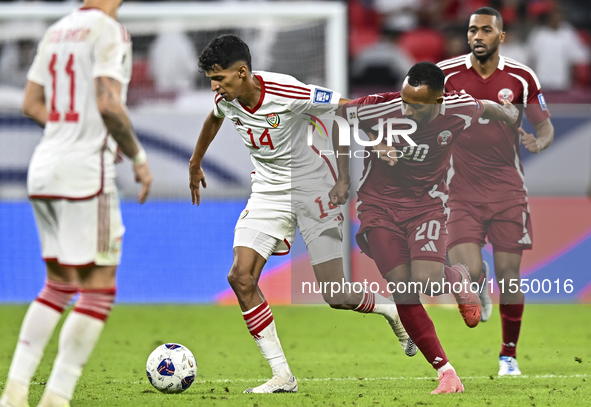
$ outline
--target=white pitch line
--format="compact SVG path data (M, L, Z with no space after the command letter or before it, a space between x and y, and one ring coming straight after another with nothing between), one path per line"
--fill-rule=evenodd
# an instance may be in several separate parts
M299 381L321 382L332 381L375 381L398 380L436 380L435 376L430 377L391 377L363 378L355 377L333 378L298 378ZM591 377L589 374L563 375L555 375L549 374L547 375L530 375L510 376L500 377L492 374L493 379L504 379L505 377L526 379L564 378L584 378ZM196 380L195 383L221 383L244 382L250 382L258 380L264 380L264 378L260 379L228 379L206 380ZM490 379L490 376L461 376L461 380L473 380Z
M298 381L318 382L341 381L381 381L420 380L436 380L436 376L428 377L371 377L367 378L353 377L331 378L299 378ZM559 378L584 378L591 377L591 374L560 375L549 374L545 375L531 375L509 376L502 376L492 375L492 379L536 379ZM194 383L204 384L211 383L249 383L263 380L266 378L257 378L247 379L240 378L236 379L227 379L205 380L195 380ZM474 380L491 379L491 376L461 376L461 380ZM146 382L142 381L123 381L115 379L110 382L112 383L135 384L142 384ZM39 382L31 382L32 385L39 385ZM3 386L4 383L0 382Z

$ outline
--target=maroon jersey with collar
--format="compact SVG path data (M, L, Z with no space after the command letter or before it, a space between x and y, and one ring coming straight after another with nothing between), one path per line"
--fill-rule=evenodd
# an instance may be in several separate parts
M461 132L479 119L484 109L482 103L469 95L455 92L444 94L439 115L430 122L421 126L410 136L418 146L411 146L401 137L393 143L397 150L403 151L404 155L395 166L390 166L373 153L371 146L365 149L371 153L365 160L365 166L358 192L360 204L359 210L363 210L363 204L383 206L387 205L395 209L410 210L407 216L400 215L404 218L408 218L419 208L436 204L440 206L447 200L447 189L445 181L445 175L451 149ZM358 120L359 130L378 134L379 119L383 119L383 127L389 118L404 118L402 101L399 92L366 96L349 102L343 109L343 114L351 124ZM397 128L409 128L406 124ZM388 132L384 129L384 136Z
M504 96L521 111L516 125L510 126L500 121L480 119L464 132L455 143L449 163L448 184L450 191L450 200L460 200L478 203L489 203L505 201L513 199L526 199L523 169L520 156L520 136L517 129L521 124L524 111L532 126L550 117L536 75L530 68L511 59L500 56L498 67L492 75L484 80L472 67L469 54L439 62L438 66L443 70L446 77L445 87L447 91L465 92L479 99L486 99L500 103Z

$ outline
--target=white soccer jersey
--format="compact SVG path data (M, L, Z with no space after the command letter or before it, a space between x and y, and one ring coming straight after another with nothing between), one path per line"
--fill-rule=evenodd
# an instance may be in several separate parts
M116 143L108 133L97 106L94 77L111 77L122 84L122 98L125 103L128 84L131 76L131 45L130 36L126 28L99 9L81 8L58 21L47 30L38 47L37 53L27 79L44 87L46 103L49 115L43 136L32 157L28 174L28 194L34 198L56 198L85 199L103 192L112 192L115 188L115 174L114 159Z
M244 106L236 99L229 102L217 94L215 98L214 115L219 118L225 117L231 120L249 150L255 170L252 175L253 185L252 192L267 192L288 190L297 185L305 185L312 177L317 178L316 174L321 174L331 170L336 180L336 174L326 156L320 157L316 147L307 143L307 127L311 125L310 120L314 120L313 116L317 116L334 111L341 96L337 92L313 85L305 85L289 75L258 71L254 73L261 85L261 94L258 104L252 109Z

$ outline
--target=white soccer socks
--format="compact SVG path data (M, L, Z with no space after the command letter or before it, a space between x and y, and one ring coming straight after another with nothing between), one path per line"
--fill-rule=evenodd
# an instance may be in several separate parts
M249 330L261 352L271 367L274 375L286 380L291 377L291 371L287 362L278 337L272 313L266 301L261 304L245 312L241 312Z
M88 360L100 336L106 320L112 308L116 289L80 290L81 295L74 309L68 316L61 330L60 334L58 355L56 359L42 400L54 398L58 400L62 399L67 400L71 399L78 380L81 375L83 367ZM53 404L40 404L44 406Z
M45 286L29 307L22 323L18 341L9 371L7 385L1 400L8 405L27 405L28 393L30 382L40 362L47 344L65 308L77 292L77 286L73 284L62 284L46 280Z

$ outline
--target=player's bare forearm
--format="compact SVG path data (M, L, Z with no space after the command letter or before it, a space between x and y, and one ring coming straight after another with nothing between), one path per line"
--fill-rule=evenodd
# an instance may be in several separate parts
M126 109L120 97L121 85L117 80L106 77L100 77L95 79L95 83L97 102L98 107L104 122L110 134L116 141L122 152L128 157L133 159L140 152L141 147L134 131Z
M44 87L34 82L28 81L25 89L25 93L22 107L22 111L24 115L32 119L41 126L44 128L48 118L48 112L45 103Z
M502 121L510 125L514 124L517 120L519 116L519 112L516 107L506 100L504 100L502 105L496 103L488 100L482 100L484 109L482 116L483 119L487 119L498 120Z
M200 203L200 184L206 189L206 182L204 173L201 167L201 163L206 152L209 146L217 134L223 122L223 118L216 117L212 111L206 118L197 141L196 146L189 163L189 169L190 187L192 203L199 205Z
M541 122L535 125L534 128L536 132L538 145L539 145L540 151L547 149L552 143L554 139L554 128L549 117Z
M193 153L190 159L190 167L200 167L203 158L209 146L217 134L223 122L223 118L219 118L214 115L213 111L211 111L205 120L200 133Z

